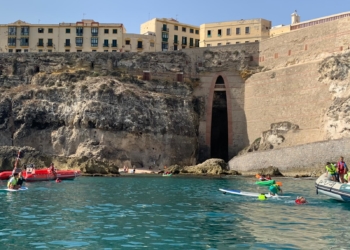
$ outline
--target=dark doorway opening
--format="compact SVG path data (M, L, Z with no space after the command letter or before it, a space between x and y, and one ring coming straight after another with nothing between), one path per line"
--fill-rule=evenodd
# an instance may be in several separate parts
M224 84L224 80L222 76L219 76L217 79L215 84Z
M212 110L211 136L211 158L218 158L228 161L228 125L227 108L226 91L215 91L214 94ZM219 80L220 76L218 79Z

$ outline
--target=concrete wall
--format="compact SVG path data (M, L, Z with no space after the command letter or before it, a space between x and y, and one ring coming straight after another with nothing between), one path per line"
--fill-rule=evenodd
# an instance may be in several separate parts
M244 101L249 141L251 143L260 136L262 132L268 130L272 123L287 121L299 125L300 129L299 134L294 134L293 143L294 145L323 140L325 135L322 125L322 119L325 113L325 109L329 107L332 100L332 96L328 90L329 86L318 81L319 76L318 69L318 62L309 63L256 74L247 80L245 84L245 97Z

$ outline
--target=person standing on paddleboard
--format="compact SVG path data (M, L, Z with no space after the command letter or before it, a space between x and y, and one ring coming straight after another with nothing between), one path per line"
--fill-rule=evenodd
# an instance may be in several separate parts
M282 190L278 184L272 184L269 188L270 193L273 197L274 196L279 192L282 194L283 194Z

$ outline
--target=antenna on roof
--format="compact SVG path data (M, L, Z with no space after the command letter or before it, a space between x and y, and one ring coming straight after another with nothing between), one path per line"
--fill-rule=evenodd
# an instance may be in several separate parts
M178 22L178 14L176 14L176 19Z

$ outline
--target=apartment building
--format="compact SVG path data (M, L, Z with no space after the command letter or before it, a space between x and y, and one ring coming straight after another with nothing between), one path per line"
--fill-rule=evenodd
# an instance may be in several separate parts
M264 39L269 38L269 32L271 28L271 21L259 18L261 19L255 19L232 21L225 22L209 23L200 25L200 47L218 46L223 45L243 43L254 42L258 42Z
M44 24L32 24L19 20L13 23L4 25L0 25L0 52L90 52L122 52L126 51L135 52L139 52L144 51L150 47L144 45L149 43L155 37L129 34L126 34L126 30L122 23L101 23L88 19L82 19L84 20L74 23Z
M199 47L199 41L200 37L199 32L200 30L198 26L181 23L174 19L170 18L154 18L142 24L140 28L140 33L146 35L152 35L155 37L155 41L154 45L156 51L168 51L179 50L187 48L192 48Z

